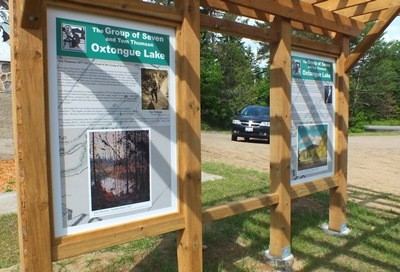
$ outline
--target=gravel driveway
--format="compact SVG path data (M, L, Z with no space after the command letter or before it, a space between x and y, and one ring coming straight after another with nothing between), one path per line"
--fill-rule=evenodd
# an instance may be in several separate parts
M349 136L348 166L348 179L349 191L356 188L368 190L372 193L378 192L383 193L383 192L395 194L400 196L400 135L391 135L389 136ZM270 145L263 141L252 141L248 142L240 141L234 142L230 140L230 134L220 133L213 133L203 132L201 137L202 143L202 160L206 161L221 162L247 168L261 170L269 171L269 163Z

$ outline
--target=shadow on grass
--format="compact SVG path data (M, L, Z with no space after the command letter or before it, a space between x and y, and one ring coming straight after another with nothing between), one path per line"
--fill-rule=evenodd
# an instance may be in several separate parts
M371 271L399 271L400 263L400 252L398 248L400 241L400 196L389 194L349 185L348 225L351 230L350 236L341 237L325 234L319 227L328 221L328 209L329 197L328 193L319 193L292 201L292 252L296 259L294 271L342 271L346 272ZM262 254L269 246L270 215L268 208L259 210L208 223L203 226L203 243L205 247L203 254L204 271L271 271ZM177 271L176 233L169 233L148 242L140 240L106 252L110 253L123 254L122 266L115 260L113 264L96 271ZM205 165L204 170L209 173L224 176L221 180L207 182L203 183L203 206L212 206L268 192L268 176L255 171L249 171L217 164Z
M348 226L351 230L350 235L343 237L325 234L320 228L322 224L328 222L329 210L329 193L319 193L293 201L292 216L292 252L296 259L293 271L342 271L347 272L370 271L399 271L400 263L400 252L398 248L400 241L400 222L399 217L400 197L391 194L378 192L349 185ZM203 228L203 242L206 247L203 252L203 259L204 271L272 271L261 253L269 247L269 212L267 208L254 211L206 224ZM164 241L147 256L131 271L177 271L176 250L176 241L170 238ZM212 199L207 198L206 204L216 205L214 203L228 202L244 195L265 193L265 187L260 187L259 191L245 187L234 195L224 196L218 190ZM204 185L204 194L208 194L207 190L213 190L220 188L229 188L229 178ZM210 173L221 175L224 170L214 171L210 169L205 170ZM162 257L166 247L172 251ZM230 169L229 175L236 175L235 169ZM158 270L154 270L157 263L162 265L158 266ZM212 184L220 181L220 185Z

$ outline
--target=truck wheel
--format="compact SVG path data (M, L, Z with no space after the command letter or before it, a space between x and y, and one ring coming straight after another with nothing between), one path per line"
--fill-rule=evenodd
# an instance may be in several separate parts
M233 141L237 141L237 136L233 135L231 135L231 140Z

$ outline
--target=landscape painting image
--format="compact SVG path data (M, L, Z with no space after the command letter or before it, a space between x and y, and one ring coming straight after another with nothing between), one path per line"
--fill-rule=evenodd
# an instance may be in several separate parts
M149 130L137 130L125 131L118 130L114 131L89 131L88 135L90 158L91 206L92 204L92 211L96 211L106 209L118 207L150 201L150 155L149 134Z
M319 167L323 166L327 166L328 140L328 124L314 124L312 125L298 125L298 171Z

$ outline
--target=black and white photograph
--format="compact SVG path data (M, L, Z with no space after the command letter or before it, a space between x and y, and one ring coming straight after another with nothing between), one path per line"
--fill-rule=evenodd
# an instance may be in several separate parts
M300 61L296 60L292 60L292 66L291 64L292 70L292 75L299 76L301 71L301 66Z
M333 87L330 85L325 85L324 88L325 97L324 100L326 104L330 104L332 103Z
M62 50L67 51L71 51L86 52L86 28L82 26L77 26L69 24L62 24L62 30L61 28L62 33L61 38L62 36L61 46Z
M168 71L164 70L147 69L143 68L141 71L141 81L142 85L141 89L142 95L142 110L169 110L169 94Z

